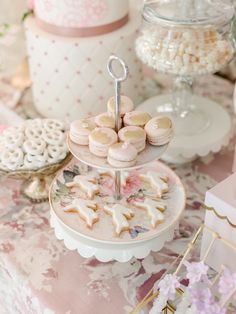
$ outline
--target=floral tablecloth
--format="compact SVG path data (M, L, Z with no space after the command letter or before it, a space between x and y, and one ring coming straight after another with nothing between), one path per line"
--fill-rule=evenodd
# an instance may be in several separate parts
M234 146L232 142L229 147L216 156L209 156L202 162L198 162L174 168L183 181L187 192L187 206L179 228L176 232L174 241L170 242L158 253L153 253L141 261L134 259L124 264L116 262L101 263L94 259L84 259L75 252L67 250L62 242L58 241L49 225L49 207L48 203L34 205L24 198L20 192L20 182L0 177L0 184L0 314L7 314L105 314L111 313L115 314L128 313L142 298L180 252L198 228L204 217L204 212L201 206L206 190L212 187L216 182L221 180L231 173ZM215 99L232 112L232 100L233 86L227 81L214 77L204 79L198 85L196 90L209 97Z

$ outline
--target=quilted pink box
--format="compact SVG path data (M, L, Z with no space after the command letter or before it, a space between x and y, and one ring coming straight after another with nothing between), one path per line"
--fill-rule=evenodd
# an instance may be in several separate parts
M217 239L214 242L206 260L207 263L216 270L219 271L222 265L229 267L232 271L236 271L236 248L234 251L233 247L236 246L236 172L215 186L206 193L205 204L207 207L205 218L205 225L211 228L223 238L231 244L231 247L227 246L224 242ZM212 240L212 236L206 231L205 231L202 238L201 257L203 258Z

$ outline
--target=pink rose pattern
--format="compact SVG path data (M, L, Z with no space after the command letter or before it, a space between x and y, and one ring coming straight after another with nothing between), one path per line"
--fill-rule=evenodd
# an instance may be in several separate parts
M89 26L105 17L109 10L108 4L106 0L65 0L61 1L53 0L39 0L36 4L36 12L41 19L45 20L50 23L63 26L70 27L84 27Z
M105 0L85 0L79 1L69 0L65 0L68 7L69 8L67 13L63 15L63 19L65 24L70 27L74 27L78 26L85 27L91 25L93 21L94 22L98 21L104 17L108 11L108 6Z
M96 314L108 313L112 306L114 313L129 313L132 309L146 294L183 249L196 231L204 218L204 211L201 206L206 190L212 187L216 182L215 180L221 180L230 173L231 161L233 154L234 145L231 145L222 155L218 155L206 166L198 162L174 169L180 177L185 185L187 193L187 204L185 214L180 223L180 228L176 231L174 241L170 242L159 253L153 253L141 260L133 260L124 264L116 262L108 263L101 263L94 259L83 259L75 252L67 250L62 242L57 240L49 224L49 203L39 204L33 204L23 197L20 191L20 182L2 177L0 179L0 218L0 274L1 278L0 291L0 313L69 314L77 313L91 314L96 305ZM230 106L232 91L232 86L218 78L208 79L200 90L211 92L213 97L217 97L231 110ZM144 231L137 227L132 232L133 236ZM194 258L197 262L199 258L199 253L197 249ZM226 313L236 313L236 308L233 308Z

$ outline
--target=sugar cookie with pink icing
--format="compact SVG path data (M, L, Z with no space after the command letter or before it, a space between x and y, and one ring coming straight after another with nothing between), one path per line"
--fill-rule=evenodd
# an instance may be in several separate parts
M116 235L120 235L120 233L125 231L129 230L129 224L128 220L130 220L134 215L134 214L133 210L132 210L126 206L120 205L121 204L117 204L110 206L106 206L104 207L104 211L108 214L112 216L112 219L115 226L115 229Z
M66 186L69 187L80 187L87 195L90 199L93 199L95 195L99 193L99 187L97 183L97 176L95 175L85 175L87 176L82 175L78 175L74 177L72 182L70 182L66 183Z
M128 126L123 128L118 132L118 134L119 140L122 142L126 142L134 145L136 148L138 152L138 153L144 150L146 145L146 132L141 127L133 126Z
M121 95L120 113L121 117L122 117L128 112L132 111L134 109L134 105L132 100L128 97L127 96ZM115 113L115 97L112 97L108 100L107 107L108 112Z
M93 201L89 200L79 199L74 199L71 204L65 207L64 210L67 213L78 213L81 218L86 222L87 226L87 227L92 228L92 227L99 219L99 217L97 213L96 214L97 207L97 203Z
M126 167L130 167L135 165L138 153L138 152L134 145L131 144L126 142L120 142L122 143L118 143L111 145L108 151L108 155L107 159L109 164L115 167L122 167L120 168Z
M109 128L97 128L91 132L89 136L89 146L90 152L99 157L107 157L108 153L108 150L110 146L117 142L118 139L115 131Z
M151 221L151 225L154 229L156 227L158 223L160 223L164 221L164 216L163 212L166 210L166 206L164 202L160 201L155 201L151 199L147 198L144 201L140 202L134 202L133 204L138 207L146 210L149 217L150 217Z

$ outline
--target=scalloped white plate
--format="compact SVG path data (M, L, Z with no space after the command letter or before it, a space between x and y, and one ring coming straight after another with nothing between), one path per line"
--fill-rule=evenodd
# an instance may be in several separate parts
M98 168L101 169L114 169L118 171L121 170L121 171L140 168L155 160L158 160L165 152L168 146L169 145L158 146L160 147L154 146L153 146L147 143L146 146L145 150L138 154L137 160L135 165L131 167L125 168L115 168L110 165L107 161L107 158L104 158L98 157L91 153L88 146L84 146L73 143L68 136L67 142L69 150L73 154L75 158L84 163L92 167Z
M207 156L210 152L216 153L220 151L222 147L227 146L233 135L232 124L230 116L223 106L209 99L195 95L193 95L191 99L200 111L204 112L204 115L208 117L209 121L208 127L203 130L203 131L196 134L184 135L175 135L166 152L161 158L169 162L184 163L192 160L200 156L200 157ZM153 116L158 115L158 107L171 102L172 96L173 95L167 94L150 98L137 107L137 110L144 110Z
M133 258L145 258L152 251L156 252L162 249L165 243L172 240L174 236L174 232L178 225L178 221L167 230L157 237L144 242L129 244L131 245L124 244L120 247L114 246L114 244L106 245L99 242L86 240L80 236L64 226L56 216L52 210L51 215L50 223L54 230L55 234L58 239L63 241L66 247L70 250L76 250L82 257L87 258L95 257L97 259L102 262L108 262L114 260L121 262L126 262Z
M139 170L132 170L127 188L123 189L123 201L127 201L131 197L136 197L142 187L142 183L138 182L137 175L150 169L169 176L169 191L165 196L165 201L167 205L164 222L153 229L150 225L150 220L145 211L132 207L135 212L135 216L130 222L130 230L124 232L119 236L115 235L111 217L103 212L102 207L107 201L111 202L112 198L112 190L107 190L107 196L105 188L109 185L109 180L105 179L100 187L101 195L94 198L99 204L99 221L94 225L92 229L87 228L83 220L80 219L77 214L69 214L64 212L63 207L70 203L72 199L81 196L81 191L72 191L65 188L65 181L77 168L83 174L88 171L94 172L95 171L78 163L70 165L60 172L54 180L50 192L51 218L51 223L55 230L55 234L60 240L64 240L65 244L69 249L76 250L84 257L89 257L93 256L102 261L114 260L122 261L126 261L134 256L139 258L144 257L152 251L157 251L161 249L165 242L172 239L174 232L185 206L185 192L181 181L171 169L159 162L153 162L149 166ZM143 187L145 192L147 187Z

